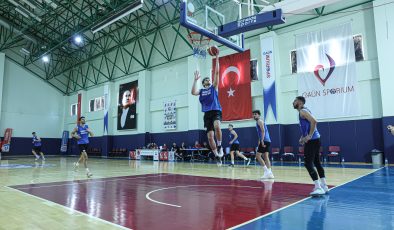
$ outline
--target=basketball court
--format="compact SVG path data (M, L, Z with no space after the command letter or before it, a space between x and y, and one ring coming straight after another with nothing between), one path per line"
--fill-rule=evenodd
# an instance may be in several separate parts
M386 197L390 197L389 188L390 180L385 178L392 171L388 168L374 169L368 166L360 167L328 167L327 172L337 181L332 181L330 195L322 198L312 198L308 196L311 186L303 168L296 166L275 166L276 177L284 180L259 181L261 171L256 166L231 168L222 167L218 169L214 164L154 162L145 162L121 160L105 160L97 159L91 160L95 177L87 180L83 172L72 172L73 158L56 158L37 165L29 159L8 160L10 165L5 174L5 166L2 162L2 191L1 202L6 208L7 215L1 218L5 230L17 226L24 228L44 228L50 227L62 228L76 226L89 229L97 228L114 229L119 228L142 229L225 229L232 228L236 229L285 228L306 228L311 220L322 226L334 227L337 219L344 215L350 215L352 210L360 208L359 198L368 206L368 212L359 211L358 215L366 217L356 222L361 226L372 225L371 221L389 221L391 217L388 211L385 215L380 209L390 210L391 203L381 201L373 195L375 188L379 188ZM31 163L32 168L20 169L13 169L11 165ZM348 219L343 228L355 225ZM332 212L332 217L323 217ZM349 195L353 198L348 202Z
M394 229L394 108L391 103L394 98L391 57L394 50L394 16L394 0L315 0L113 0L7 0L0 3L0 119L1 145L0 164L0 229L147 229L151 230L292 229Z

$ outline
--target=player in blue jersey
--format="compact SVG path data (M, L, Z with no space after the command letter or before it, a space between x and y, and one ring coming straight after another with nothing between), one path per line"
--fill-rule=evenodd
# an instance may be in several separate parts
M216 65L214 71L214 76L212 85L211 82L210 77L205 77L202 81L203 88L199 90L197 88L197 82L201 77L199 71L195 71L194 76L194 80L191 92L192 95L199 96L199 100L202 106L202 112L204 112L204 127L206 128L209 144L218 161L218 165L221 165L221 157L223 157L222 138L222 134L221 130L220 125L222 118L222 109L219 100L218 96L219 76L219 58L216 54ZM215 142L215 137L216 135L217 145Z
M37 160L40 158L39 153L41 156L43 161L45 161L45 158L43 152L41 151L42 143L41 138L39 138L36 134L36 132L32 132L33 137L32 140L33 145L32 152L36 159Z
M299 144L304 145L304 164L310 176L314 182L315 186L313 190L310 194L311 196L322 195L328 193L328 187L326 183L325 172L321 164L320 159L320 133L318 132L316 119L312 115L310 110L305 107L305 98L301 96L297 96L293 102L293 108L299 111L299 123L301 132L301 136L299 140ZM317 170L316 173L315 166Z
M256 156L256 158L258 161L262 166L264 170L264 173L261 179L274 179L274 175L273 175L271 167L271 163L269 159L269 154L271 142L270 136L268 130L268 129L265 123L261 118L261 113L259 110L255 110L254 112L253 110L253 117L255 121L256 119L256 128L259 140L258 141L258 146ZM263 159L262 157L263 154Z
M88 157L87 152L89 141L89 134L92 138L93 137L93 133L92 132L86 123L85 118L83 116L79 118L79 123L76 128L75 127L71 134L72 137L77 139L78 146L81 154L79 160L75 163L74 164L74 170L76 171L78 167L80 162L82 161L86 170L87 176L91 178L92 174L89 170L87 163Z
M233 124L229 124L228 129L230 132L229 136L230 142L229 141L230 146L230 150L231 162L230 167L234 167L234 152L246 162L246 166L250 164L250 158L248 158L241 153L240 152L240 144L238 139L238 135L233 128Z

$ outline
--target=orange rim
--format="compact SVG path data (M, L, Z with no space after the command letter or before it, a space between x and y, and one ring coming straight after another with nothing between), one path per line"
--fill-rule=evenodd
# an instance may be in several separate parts
M201 44L202 45L208 45L211 39L207 37L206 37L199 33L194 31L193 31L188 34L188 38L192 44L197 43Z

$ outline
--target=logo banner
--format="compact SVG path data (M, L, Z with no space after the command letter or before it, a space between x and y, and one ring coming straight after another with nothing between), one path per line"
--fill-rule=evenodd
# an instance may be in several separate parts
M5 131L3 140L1 150L3 152L9 152L10 148L11 139L12 135L12 131L14 131L10 128L7 128Z
M67 151L67 147L69 138L69 131L63 131L62 138L61 146L60 151L64 153L68 152Z
M273 37L269 37L265 38L261 38L262 62L262 79L263 87L264 109L264 119L266 119L269 106L271 106L275 120L277 120L276 99L276 90L275 79L276 75L275 71L274 48L274 41Z
M81 109L82 105L81 107L82 99L82 94L80 93L78 93L78 97L77 108L77 124L79 123L79 119L81 116Z
M251 79L250 74L250 49L242 53L237 53L219 58L220 67L219 74L220 81L219 84L219 98L222 109L222 117L223 121L228 121L248 119L252 117ZM215 59L213 59L213 66L215 66ZM215 73L213 69L211 73Z
M163 123L164 125L164 129L168 130L172 130L176 129L176 102L175 100L173 101L169 101L164 103L164 119Z
M298 94L306 98L306 106L312 110L315 117L321 119L344 117L356 116L360 115L359 104L357 96L357 82L355 64L355 56L351 25L347 23L333 28L302 34L296 36L298 80Z
M104 88L104 118L103 120L104 124L103 128L104 127L103 135L108 135L108 124L109 114L110 100L110 96L109 85L105 85Z

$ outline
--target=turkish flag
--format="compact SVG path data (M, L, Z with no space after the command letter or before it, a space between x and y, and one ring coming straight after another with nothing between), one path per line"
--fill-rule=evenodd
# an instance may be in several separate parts
M250 66L250 50L247 51L226 56L219 58L220 69L219 72L219 100L222 107L222 115L223 121L239 120L252 118L252 106L251 89ZM217 60L213 59L214 68Z

